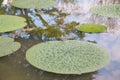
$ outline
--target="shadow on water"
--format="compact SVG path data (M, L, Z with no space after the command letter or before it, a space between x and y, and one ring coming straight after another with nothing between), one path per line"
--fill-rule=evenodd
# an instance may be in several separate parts
M119 80L120 78L120 48L120 27L120 19L109 18L92 14L89 11L85 13L82 13L82 11L79 15L76 11L73 13L66 14L62 12L55 9L42 9L42 10L28 9L28 10L16 8L14 7L9 6L5 7L1 7L0 10L0 14L8 14L20 16L25 17L27 20L28 25L23 29L1 34L2 35L11 37L16 38L14 39L22 44L22 45L20 49L16 52L12 54L5 57L0 58L0 80L107 80L105 79L112 80ZM64 75L51 73L42 71L42 70L37 69L32 66L26 61L25 56L26 50L27 50L32 46L38 43L54 40L70 40L68 39L80 40L94 42L105 47L110 52L111 56L111 63L107 66L95 72L79 75ZM104 33L94 34L79 32L75 30L75 26L79 24L83 24L84 23L97 23L102 24L107 26L108 30ZM61 0L57 8L61 9L60 5L62 4L60 3L64 3L63 7L67 7L64 5L69 2L67 0L65 3ZM110 0L105 0L107 1L101 0L102 2L98 4L105 4L109 3ZM80 0L75 0L78 1L82 1ZM112 3L117 3L117 1L115 2ZM2 0L0 0L1 4ZM72 3L73 0L71 0ZM95 1L93 0L92 0L90 1ZM83 3L85 3L84 0ZM96 2L95 2L93 3L98 3ZM72 5L70 4L69 4L67 5Z

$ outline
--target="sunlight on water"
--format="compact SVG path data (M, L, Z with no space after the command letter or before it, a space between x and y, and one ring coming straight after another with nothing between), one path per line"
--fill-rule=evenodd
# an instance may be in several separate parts
M72 0L68 2L64 2L63 0L57 0L58 4L56 7L60 10L64 11L62 12L73 13L87 13L91 7L96 5L98 1L96 0Z
M85 13L89 12L89 9L94 6L99 5L115 4L119 4L120 2L120 0L56 0L58 3L56 7L60 10L67 13Z

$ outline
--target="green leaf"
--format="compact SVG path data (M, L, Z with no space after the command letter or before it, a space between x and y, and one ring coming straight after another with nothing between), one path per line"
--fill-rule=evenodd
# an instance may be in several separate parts
M16 42L14 42L14 40L12 38L0 36L0 57L2 57L10 54L14 52L20 48L20 43Z
M84 24L76 26L76 29L80 31L87 32L96 33L105 32L106 31L106 27L102 25L98 24Z
M103 48L100 46L99 45L87 42L80 41L74 40L69 40L67 41L50 41L43 43L38 44L29 49L26 53L26 59L27 59L29 63L38 68L49 72L64 74L80 74L90 72L92 72L104 67L104 66L108 64L110 60L110 56L108 52Z
M100 6L96 6L92 8L91 7L91 12L96 13L94 14L98 14L104 16L115 18L120 18L120 4L115 4L111 5L106 5Z
M55 5L57 3L53 0L13 0L12 5L19 8L33 8L38 9L51 7Z
M25 21L27 20L21 17L9 15L0 15L0 32L6 32L11 31L25 27L27 24Z

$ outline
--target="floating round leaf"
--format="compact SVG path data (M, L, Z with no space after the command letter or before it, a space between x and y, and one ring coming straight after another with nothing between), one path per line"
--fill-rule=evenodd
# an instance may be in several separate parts
M87 32L95 33L104 32L106 31L106 27L102 25L98 24L84 24L76 26L76 29L80 31Z
M20 43L16 42L13 42L15 41L11 38L5 37L0 36L0 57L2 57L14 52L20 48Z
M91 7L91 12L96 13L94 14L99 14L105 16L115 18L120 18L120 5L118 4L114 4L112 5L108 5L100 6L96 6L92 8Z
M6 32L18 29L25 27L26 25L25 21L26 21L24 18L10 15L0 15L0 32Z
M104 67L104 66L108 64L110 59L109 53L103 48L99 46L96 44L91 43L87 42L73 40L69 40L67 41L50 41L45 43L41 43L36 45L29 49L26 53L26 58L30 64L31 63L34 66L40 69L50 72L58 73L63 74L79 74L83 73L92 72Z
M12 3L13 6L21 8L33 8L38 9L51 7L55 5L57 3L53 0L14 0Z

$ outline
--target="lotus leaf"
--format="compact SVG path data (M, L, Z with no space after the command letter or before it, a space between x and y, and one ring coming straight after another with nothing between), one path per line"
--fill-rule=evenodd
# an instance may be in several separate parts
M76 26L76 29L80 31L87 32L95 33L104 32L106 31L106 27L102 25L98 24L84 24Z
M49 72L64 74L80 74L90 72L92 72L104 67L106 65L109 63L110 59L109 53L103 48L100 46L99 45L87 42L80 41L74 40L69 40L65 41L50 41L43 43L38 44L30 48L26 53L26 59L27 59L29 63L38 68Z
M0 36L0 57L2 57L14 52L20 48L20 43L16 42L14 42L14 40L12 38Z
M93 13L105 16L115 18L120 18L120 5L118 4L114 4L112 5L108 5L100 6L96 6L92 8L91 7L91 12L93 12Z
M18 29L22 28L28 24L24 21L26 21L24 18L10 15L0 15L0 32L6 32Z
M21 8L35 8L36 9L47 8L55 5L57 3L53 0L14 0L12 4L13 6Z

